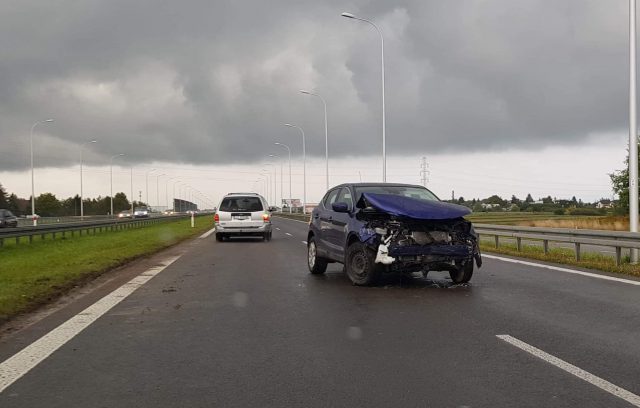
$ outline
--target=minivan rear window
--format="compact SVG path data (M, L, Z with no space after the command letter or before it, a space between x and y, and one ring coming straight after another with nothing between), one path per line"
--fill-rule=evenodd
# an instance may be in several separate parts
M260 199L256 197L234 196L232 197L227 197L223 199L220 205L219 211L229 212L234 211L263 211L263 207Z

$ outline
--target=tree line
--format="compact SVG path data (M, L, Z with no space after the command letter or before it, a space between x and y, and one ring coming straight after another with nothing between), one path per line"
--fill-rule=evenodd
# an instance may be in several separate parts
M80 197L77 195L64 199L58 199L53 193L43 193L36 197L35 202L36 214L43 217L70 216L80 216ZM31 215L31 198L26 199L18 197L15 193L8 194L4 187L0 183L0 208L9 210L17 216ZM111 201L109 196L95 198L84 198L83 203L84 215L108 215L110 212ZM131 203L124 192L119 192L114 195L113 200L114 213L130 209ZM134 201L134 207L146 206L145 202Z

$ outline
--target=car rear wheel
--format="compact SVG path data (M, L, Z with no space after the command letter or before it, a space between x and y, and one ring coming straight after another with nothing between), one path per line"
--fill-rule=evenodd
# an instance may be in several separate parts
M452 281L456 284L466 283L469 282L473 274L473 259L464 261L456 264L456 269L449 272Z
M263 240L266 241L270 241L271 239L271 232L265 232L263 235Z
M347 275L354 285L361 286L367 286L375 284L378 280L382 271L382 266L375 263L375 252L366 245L361 242L353 242L347 249L345 270L346 269Z
M217 242L222 242L224 240L224 236L220 233L216 233L215 236Z
M317 246L313 237L310 237L307 245L308 247L308 265L309 271L313 274L323 274L326 270L328 263L326 259L318 256L317 251Z

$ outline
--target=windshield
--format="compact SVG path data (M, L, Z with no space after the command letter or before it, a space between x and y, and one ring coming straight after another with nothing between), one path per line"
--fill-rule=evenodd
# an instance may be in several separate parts
M359 200L362 193L370 193L383 194L396 195L414 198L429 201L440 201L437 196L427 189L420 187L393 185L380 185L374 186L359 186L355 187L356 196Z
M219 211L223 211L227 212L232 211L262 211L263 207L261 201L258 197L247 197L240 196L236 197L225 197L220 205Z

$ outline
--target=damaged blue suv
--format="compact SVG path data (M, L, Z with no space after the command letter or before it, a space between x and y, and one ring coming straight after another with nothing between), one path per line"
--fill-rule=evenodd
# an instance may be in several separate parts
M448 271L453 283L464 283L471 279L475 263L479 268L482 263L477 236L471 223L462 217L471 212L467 207L441 202L435 194L422 186L414 185L383 183L341 184L328 191L311 215L307 242L309 271L313 274L323 274L326 270L328 263L336 262L344 264L347 275L355 285L373 285L384 272L412 274L421 271L425 277L429 271Z

